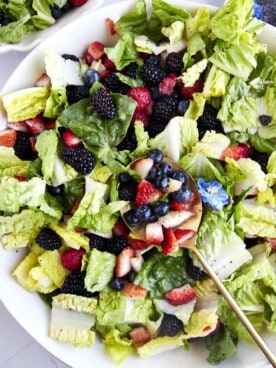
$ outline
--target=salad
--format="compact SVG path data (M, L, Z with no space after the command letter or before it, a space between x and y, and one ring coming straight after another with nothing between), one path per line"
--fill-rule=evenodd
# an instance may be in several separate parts
M76 7L82 6L88 0L55 0L51 1L47 0L28 2L30 1L13 1L9 0L7 1L1 0L0 5L0 43L17 44L20 42L23 36L35 31L40 31L54 24L59 19Z
M59 54L48 48L44 50L45 71L33 86L1 95L6 125L0 133L0 230L3 247L8 251L26 250L26 254L13 272L13 277L29 292L39 293L51 309L49 334L52 338L79 347L91 347L98 335L116 364L120 364L135 350L142 359L177 348L188 350L195 340L203 340L209 353L208 363L217 364L237 353L239 339L252 343L252 339L193 255L184 246L192 239L258 331L276 332L275 248L276 226L275 82L276 78L275 58L257 38L265 23L253 17L253 1L230 0L212 15L205 6L193 14L161 0L153 0L150 17L144 0L137 0L134 8L118 20L105 19L108 30L114 37L114 45L105 45L94 39L81 55ZM198 229L192 227L199 198L203 211ZM136 230L136 225L144 231L142 236Z

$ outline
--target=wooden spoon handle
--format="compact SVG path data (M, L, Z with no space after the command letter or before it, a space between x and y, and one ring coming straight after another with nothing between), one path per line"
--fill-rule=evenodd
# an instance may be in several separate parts
M200 262L206 271L212 279L221 293L242 323L268 360L272 365L272 367L276 368L276 358L275 356L251 323L247 317L220 280L217 275L209 265L198 249L194 246L188 247L193 251Z

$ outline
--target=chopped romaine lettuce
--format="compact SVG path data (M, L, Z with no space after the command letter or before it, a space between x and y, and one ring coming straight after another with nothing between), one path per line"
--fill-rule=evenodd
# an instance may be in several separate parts
M117 328L112 328L105 336L103 342L106 350L111 356L116 364L120 364L133 352L133 348L131 340L126 337L122 337L120 336L120 332Z

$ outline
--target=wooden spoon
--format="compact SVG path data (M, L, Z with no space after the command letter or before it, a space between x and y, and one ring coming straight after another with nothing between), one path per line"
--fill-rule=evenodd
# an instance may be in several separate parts
M260 349L274 368L276 368L276 358L268 346L256 330L245 314L236 302L217 275L198 249L195 247L196 236L180 246L187 248L193 252L209 276L214 282L218 289L230 306ZM196 185L192 177L181 167L168 158L163 160L167 162L173 167L171 168L181 170L186 173L189 179L189 186L196 195L197 197L194 203L193 211L197 214L191 219L180 225L179 228L191 229L197 231L201 222L202 208L202 202ZM131 226L126 221L126 224L135 235L141 240L145 240L145 231L144 226ZM137 159L130 164L130 167L133 167ZM132 206L128 206L123 212L127 211Z

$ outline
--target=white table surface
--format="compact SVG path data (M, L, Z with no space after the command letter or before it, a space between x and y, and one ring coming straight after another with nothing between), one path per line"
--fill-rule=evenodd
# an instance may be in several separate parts
M0 301L0 368L69 368L69 367L56 358L37 343L14 319ZM0 91L9 77L20 62L27 56L27 52L10 52L0 56ZM197 1L193 0L191 1L215 5L223 3L221 0L205 0ZM105 0L103 5L114 4L120 0Z

